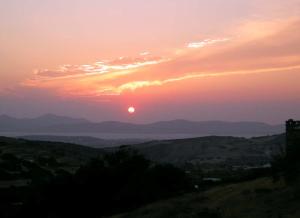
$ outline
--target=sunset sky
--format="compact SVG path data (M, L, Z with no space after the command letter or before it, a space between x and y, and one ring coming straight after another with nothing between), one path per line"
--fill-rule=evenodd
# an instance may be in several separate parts
M95 121L113 120L142 123L147 123L162 120L182 119L193 120L260 121L274 124L281 123L289 118L300 119L300 0L153 0L149 1L131 0L0 0L0 113L18 117L34 117L48 113L85 118ZM136 110L134 114L129 114L127 108L133 105Z

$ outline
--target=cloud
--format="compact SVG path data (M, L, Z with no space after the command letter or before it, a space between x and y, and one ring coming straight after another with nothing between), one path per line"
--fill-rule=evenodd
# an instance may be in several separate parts
M25 86L37 87L57 91L64 96L93 98L98 99L106 96L118 96L130 92L136 92L143 88L148 88L149 92L155 87L162 87L181 82L192 80L196 80L209 77L220 78L227 76L259 74L269 74L270 80L272 80L272 73L279 72L283 74L292 71L300 69L300 20L296 19L286 19L288 20L260 21L245 22L227 34L233 37L221 37L208 39L196 42L192 42L181 48L179 48L180 52L169 53L167 58L152 56L148 52L144 52L134 58L126 57L120 57L113 60L105 60L96 62L91 64L77 65L63 65L54 70L45 69L36 71L34 77L22 83ZM179 86L178 85L178 92L185 87Z
M128 57L120 57L114 60L109 60L99 61L92 64L74 65L64 65L60 66L55 70L43 69L35 70L34 75L35 73L35 79L46 80L71 78L88 76L92 75L103 74L116 71L133 69L149 65L152 65L160 63L164 61L161 57L155 57L147 56L143 53L143 57L132 58Z
M202 48L206 46L215 44L217 43L226 42L230 40L230 38L221 38L219 39L206 39L202 41L198 42L192 42L188 43L187 47L190 48Z
M145 56L150 55L150 52L144 51L146 52L141 52L140 54L141 56Z
M298 66L283 67L275 68L269 68L252 70L224 72L220 73L202 73L204 72L190 74L179 77L171 78L164 80L142 81L135 81L123 84L117 87L113 87L104 89L101 93L108 95L118 95L124 92L125 91L134 91L137 89L145 87L156 86L160 86L168 83L172 83L180 81L209 77L220 77L236 75L248 75L250 74L269 73L281 71L285 71L300 70L300 65L296 65Z

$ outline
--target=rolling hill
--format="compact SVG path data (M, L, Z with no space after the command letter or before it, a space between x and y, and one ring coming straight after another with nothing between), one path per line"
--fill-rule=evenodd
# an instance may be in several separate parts
M236 137L212 136L187 139L165 140L148 142L132 146L137 149L148 158L154 161L160 162L164 162L181 165L185 163L202 164L216 164L216 163L232 165L262 165L268 163L273 157L281 152L285 145L285 135L276 135L272 136L258 137L247 139L248 138Z
M67 143L56 142L34 141L4 137L0 137L0 154L11 154L19 158L27 161L34 162L39 159L50 158L55 158L56 160L61 166L69 168L77 168L81 165L85 163L92 158L102 155L104 151L99 149L95 149L90 147L73 144Z
M65 136L45 135L27 135L23 136L16 137L19 138L29 140L38 141L59 142L75 144L87 146L97 148L113 147L120 146L126 144L132 144L130 145L142 143L150 140L145 139L103 139L95 137L85 136Z

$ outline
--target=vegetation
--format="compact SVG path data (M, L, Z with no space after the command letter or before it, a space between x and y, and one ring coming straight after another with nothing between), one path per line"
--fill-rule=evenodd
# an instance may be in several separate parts
M95 158L104 154L105 152L102 150L79 145L66 143L56 142L32 141L27 140L4 137L0 137L0 153L5 154L11 155L11 154L20 159L29 162L43 165L43 167L53 172L60 168L69 171L74 171L83 164L87 163L91 158Z
M269 178L265 177L250 181L232 184L228 184L220 185L205 191L189 193L172 199L164 200L150 204L128 213L125 213L114 216L111 218L171 218L175 217L186 218L271 218L296 218L300 217L300 212L299 208L300 202L300 198L299 191L296 195L294 188L286 184L283 180L279 180L275 183Z
M184 218L203 217L209 218L262 217L290 217L295 218L300 216L298 206L300 202L300 186L291 169L299 169L297 165L290 166L297 160L287 155L278 156L272 163L272 168L244 168L248 165L241 165L241 168L234 169L225 165L218 168L216 164L214 170L192 162L187 163L178 168L165 162L153 161L147 159L138 151L126 145L118 149L104 150L89 148L77 145L52 142L38 142L0 137L0 217L8 218L31 217L35 218L86 217L143 218L157 218L180 217ZM251 139L262 143L262 148L266 148L263 141L279 143L275 146L282 144L282 136L278 137L266 137ZM225 141L238 142L234 139L220 138ZM223 179L214 182L216 176ZM205 138L202 140L214 140L214 138ZM258 149L260 143L256 143L256 149ZM209 177L213 180L204 180Z
M8 179L28 179L28 185L24 184L18 187L4 187L0 189L2 213L0 217L36 217L40 218L45 217L100 217L130 210L154 201L174 196L185 191L189 188L189 183L183 171L171 165L166 164L162 165L154 164L140 155L135 151L125 147L116 152L107 154L90 160L87 164L83 165L74 173L59 169L53 172L36 163L32 163L29 168L29 162L22 160L11 154L5 154L1 156L3 166L10 166L10 170L6 170L6 172L16 172L17 169L21 171L17 174L2 174L3 178ZM43 159L38 161L48 166L50 164L56 166L57 162L51 159ZM26 174L20 170L26 165Z

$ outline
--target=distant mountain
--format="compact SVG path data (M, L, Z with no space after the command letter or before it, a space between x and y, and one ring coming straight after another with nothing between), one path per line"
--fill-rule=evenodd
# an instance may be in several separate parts
M96 123L81 119L76 119L67 117L63 117L49 114L33 119L18 119L10 117L4 115L0 116L0 131L5 132L9 131L14 132L53 133L124 133L131 134L129 133L142 134L189 134L210 135L270 135L284 132L284 125L271 125L259 122L234 122L212 121L194 121L180 120L164 121L147 124L136 124L112 121Z
M82 119L72 118L63 116L59 116L51 114L47 114L36 118L25 118L21 119L12 117L5 115L1 115L0 118L0 131L29 131L29 132L33 131L37 131L42 129L46 129L49 127L59 125L71 125L87 123L90 122L84 119Z

